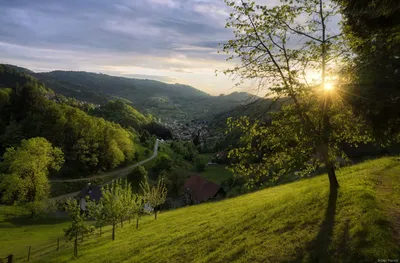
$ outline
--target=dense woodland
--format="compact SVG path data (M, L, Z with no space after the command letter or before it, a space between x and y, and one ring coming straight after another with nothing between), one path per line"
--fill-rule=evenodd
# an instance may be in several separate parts
M79 101L59 96L32 77L18 72L7 66L0 66L0 75L1 87L0 94L1 100L0 151L2 155L8 147L17 147L23 139L42 137L49 141L52 145L61 148L65 156L65 164L61 170L61 176L74 177L81 173L88 174L109 170L134 161L136 149L135 145L139 143L141 133L146 129L152 133L171 136L170 132L161 126L153 123L151 116L144 116L131 107L120 101L111 101L103 106L95 108L87 107L87 112L80 108Z
M244 92L235 92L229 95L211 96L190 86L178 84L168 84L157 81L118 77L87 72L63 71L55 71L44 73L35 73L27 69L10 65L10 67L36 78L58 94L71 98L99 105L105 105L111 100L119 100L131 106L143 113L150 114L163 119L167 118L191 120L192 119L213 119L215 115L222 114L227 115L239 105L253 101L259 98Z

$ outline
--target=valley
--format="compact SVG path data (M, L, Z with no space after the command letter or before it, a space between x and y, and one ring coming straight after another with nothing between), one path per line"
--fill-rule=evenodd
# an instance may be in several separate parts
M170 263L395 263L400 261L400 6L393 0L298 0L294 1L230 0L39 1L0 1L0 263L39 262Z

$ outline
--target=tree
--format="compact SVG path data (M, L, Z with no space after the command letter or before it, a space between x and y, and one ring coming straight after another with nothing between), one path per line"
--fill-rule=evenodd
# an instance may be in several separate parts
M168 190L168 192L175 194L176 197L180 196L180 191L185 182L185 181L187 178L187 171L174 169L172 172L168 173L166 177L165 178L165 182L167 186Z
M164 170L166 171L170 171L172 169L173 165L173 161L169 156L165 155L161 155L157 160L155 165L153 168L154 171L158 173Z
M331 20L338 15L338 7L331 2L320 0L307 0L285 1L274 7L257 5L252 1L243 1L224 0L233 10L227 21L227 28L233 28L235 38L223 44L223 51L229 55L228 60L239 60L240 64L223 73L239 76L239 85L247 80L257 81L260 92L268 88L266 96L280 102L279 111L267 111L270 122L253 121L248 118L228 119L229 131L241 130L244 134L241 138L241 145L231 150L229 155L234 163L230 168L237 174L249 177L251 181L259 181L260 177L267 177L273 180L283 174L302 170L308 172L323 163L327 171L331 190L336 190L339 186L335 173L336 156L345 154L340 147L343 143L355 145L366 140L366 131L362 123L354 115L350 107L342 98L346 93L340 85L340 78L335 74L349 55L341 32L335 32ZM315 80L309 77L313 75L317 76ZM332 90L333 84L337 87Z
M132 185L134 192L139 192L140 188L140 182L141 182L147 178L148 173L145 167L140 165L139 165L135 167L134 167L130 173L128 174L127 179Z
M89 218L92 218L96 220L96 222L95 226L99 228L100 228L100 235L102 235L102 228L107 221L106 214L104 211L103 203L99 202L98 204L96 201L91 200L87 200L86 205L87 209L89 213Z
M144 151L144 155L147 156L151 155L150 154L150 150L149 149L145 149Z
M100 206L103 210L104 218L106 218L107 222L112 225L112 240L115 240L115 231L117 223L123 218L126 213L123 197L123 188L121 184L121 180L117 180L102 188L102 196L99 202Z
M122 214L120 219L121 221L121 227L123 227L123 220L127 218L128 218L130 222L131 217L135 216L138 210L137 206L140 198L138 195L133 193L132 188L130 182L129 184L127 179L123 182L121 192L122 203L124 210Z
M206 160L204 158L198 157L194 159L194 161L196 169L197 172L201 172L205 171L206 165Z
M157 213L159 209L160 206L166 201L167 193L167 189L164 183L163 178L159 178L156 186L150 186L148 181L147 178L141 182L141 188L143 192L143 198L144 202L148 204L152 209L154 213L155 219L156 221L157 217Z
M21 145L17 148L8 148L3 156L4 160L2 167L3 174L1 174L0 187L3 202L30 203L41 202L48 198L50 191L48 176L51 171L58 171L61 167L64 161L62 152L58 147L53 147L46 139L38 137L27 140L22 140Z
M74 256L77 257L78 255L78 236L86 234L91 233L94 231L94 227L90 226L86 223L87 216L85 213L81 213L79 204L78 204L77 200L73 199L67 199L65 208L72 222L69 226L65 231L65 235L68 239L69 240L74 240Z
M352 0L335 0L342 6L344 27L347 39L353 51L356 55L352 61L354 62L345 70L350 73L349 80L351 92L357 95L351 97L350 103L355 107L357 113L364 117L372 125L377 139L383 143L390 142L400 131L399 127L400 121L400 105L399 94L400 76L398 72L400 69L400 41L400 8L398 1L386 0L366 0L362 1Z
M132 218L130 217L136 218L136 229L138 229L140 216L143 212L143 208L144 206L143 202L143 198L141 195L137 194L133 194L131 203L129 204L128 211L129 218Z
M201 144L200 135L200 131L198 131L197 134L192 134L193 142L193 143L195 146L199 146Z
M147 141L150 137L150 133L146 130L144 130L141 135L140 138L140 142L143 143Z

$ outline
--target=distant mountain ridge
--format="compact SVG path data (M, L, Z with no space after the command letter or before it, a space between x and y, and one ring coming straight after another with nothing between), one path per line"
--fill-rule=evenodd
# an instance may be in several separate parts
M31 70L11 65L16 70L23 72L36 78L57 93L83 101L101 105L105 104L110 100L120 99L129 104L143 113L149 113L156 117L163 119L200 119L204 118L209 119L218 114L229 111L242 104L254 99L253 95L243 92L235 92L228 95L212 96L202 91L190 86L181 84L168 84L160 81L144 79L140 79L112 76L101 73L96 73L80 71L64 71L58 70L42 73L36 73Z

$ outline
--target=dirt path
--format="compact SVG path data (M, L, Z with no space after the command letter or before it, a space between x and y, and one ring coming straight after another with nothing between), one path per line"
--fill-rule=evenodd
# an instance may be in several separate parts
M109 184L113 180L121 178L127 176L132 169L137 166L141 165L150 161L157 157L158 153L158 149L159 141L157 140L154 147L154 151L152 156L135 164L119 169L100 175L87 178L74 179L56 180L50 180L50 182L72 182L85 181L102 178L111 176L115 176L112 180L105 183L99 186L103 186ZM56 200L54 201L71 198L77 195L80 191L76 191L78 192L74 192L55 197L51 198L51 200Z

